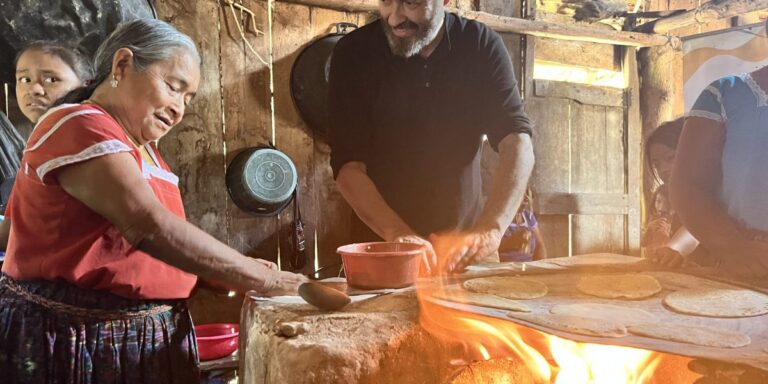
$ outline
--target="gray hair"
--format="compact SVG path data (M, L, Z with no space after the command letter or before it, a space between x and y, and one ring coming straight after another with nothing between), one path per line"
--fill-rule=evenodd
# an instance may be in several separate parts
M95 56L96 79L95 83L99 84L108 78L111 72L113 57L120 48L129 48L133 53L133 61L137 71L143 71L150 65L156 62L169 59L176 52L171 48L182 48L201 64L201 58L195 44L190 37L180 32L164 21L153 19L139 19L120 24L117 28L97 49Z
M109 78L112 70L112 64L115 53L122 48L129 48L133 53L133 63L138 71L144 71L151 64L168 59L176 53L174 48L183 49L201 64L202 60L196 46L190 37L180 32L168 23L154 19L139 19L121 24L117 28L99 47L96 52L94 61L95 73L94 81L87 86L76 89L72 91L56 103L78 103L91 97L96 88L102 83Z

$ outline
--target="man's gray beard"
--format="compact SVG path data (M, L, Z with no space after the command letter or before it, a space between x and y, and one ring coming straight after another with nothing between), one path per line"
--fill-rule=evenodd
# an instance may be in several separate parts
M409 58L418 54L436 38L443 23L444 17L444 13L440 11L429 23L426 29L419 29L415 36L408 38L401 38L394 35L392 29L385 20L381 20L383 28L391 50L394 55Z

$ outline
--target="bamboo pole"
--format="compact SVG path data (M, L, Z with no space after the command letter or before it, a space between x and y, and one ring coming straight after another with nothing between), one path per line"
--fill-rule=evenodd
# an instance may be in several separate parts
M703 4L699 7L670 17L660 19L647 24L652 27L641 26L641 29L656 33L666 33L672 30L692 25L705 23L728 18L751 12L764 10L768 9L768 0L726 0L722 1L714 1Z
M516 33L556 39L638 47L662 46L669 44L675 47L679 47L679 40L675 37L635 32L625 32L582 27L577 25L571 25L499 16L483 12L451 9L454 12L466 18L476 20L499 32ZM278 1L330 9L347 12L374 12L378 10L376 0L276 0Z

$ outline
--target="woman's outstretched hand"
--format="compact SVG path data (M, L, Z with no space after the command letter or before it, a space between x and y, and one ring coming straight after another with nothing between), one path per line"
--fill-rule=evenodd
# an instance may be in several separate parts
M285 271L270 270L264 285L256 290L259 294L267 296L294 295L298 295L298 287L302 284L309 281L307 277L303 275Z

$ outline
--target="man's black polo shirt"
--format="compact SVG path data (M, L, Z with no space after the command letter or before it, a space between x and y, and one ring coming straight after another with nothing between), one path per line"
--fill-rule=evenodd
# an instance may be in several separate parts
M466 229L472 226L482 210L480 151L484 134L494 149L505 136L511 133L531 133L531 124L523 109L510 58L500 36L483 24L446 12L444 37L430 57L425 60L418 56L407 59L392 55L379 20L360 28L341 39L334 50L331 65L329 102L331 165L336 177L341 166L350 161L361 161L366 164L368 174L386 201L412 229L423 235L451 229Z

